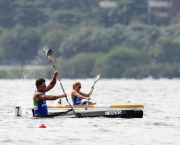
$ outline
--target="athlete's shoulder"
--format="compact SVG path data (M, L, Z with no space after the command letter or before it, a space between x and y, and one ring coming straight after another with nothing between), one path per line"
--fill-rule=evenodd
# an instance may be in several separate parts
M42 92L35 92L34 95L33 100L35 101L39 101L42 95L44 95L44 93Z

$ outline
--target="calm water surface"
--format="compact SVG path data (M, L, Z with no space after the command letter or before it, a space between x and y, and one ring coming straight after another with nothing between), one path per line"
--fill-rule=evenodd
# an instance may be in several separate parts
M36 88L34 84L35 80L0 80L0 86L1 90L0 99L0 111L1 115L0 120L0 144L6 145L7 144L11 145L16 144L21 145L30 144L35 145L39 144L48 145L60 144L67 145L71 144L76 145L110 145L108 144L115 145L123 144L130 145L135 145L139 144L144 145L179 145L180 141L180 79L175 79L171 80L165 79L155 80L151 79L137 80L113 79L100 79L96 84L95 88L92 95L92 101L100 103L125 103L129 101L132 103L140 103L144 104L144 117L141 119L101 118L70 118L48 119L30 119L29 117L25 116L17 118L12 115L13 106L19 105L24 106L32 105L32 95ZM70 101L70 93L73 82L80 81L82 84L82 91L89 92L93 83L93 79L85 79L81 80L63 80L61 81ZM48 94L61 94L62 92L59 82L56 85ZM45 124L48 128L38 128L41 123ZM49 101L48 104L55 104L57 101ZM63 103L66 103L65 99Z

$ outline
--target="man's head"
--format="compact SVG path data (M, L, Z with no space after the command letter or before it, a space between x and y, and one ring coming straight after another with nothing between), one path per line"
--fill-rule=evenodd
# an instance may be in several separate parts
M37 82L35 83L38 90L39 87L45 87L46 86L45 81L45 79L43 78L41 78L35 81Z

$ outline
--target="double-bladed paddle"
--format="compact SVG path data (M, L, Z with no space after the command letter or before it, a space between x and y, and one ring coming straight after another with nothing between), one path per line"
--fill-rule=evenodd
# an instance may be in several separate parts
M55 70L56 70L55 65L55 57L52 50L50 48L46 53L48 59L52 65L54 69ZM75 116L77 117L76 113L72 106L69 102L67 96L66 97L65 96L66 100L74 113ZM59 76L57 76L60 83L60 85L64 93L65 93L64 89L60 80Z
M96 82L99 80L101 75L99 73L94 79L94 81L93 86L91 89L89 97L92 95L93 89L93 88L94 87ZM85 106L85 110L89 110L88 109L89 100L88 100Z

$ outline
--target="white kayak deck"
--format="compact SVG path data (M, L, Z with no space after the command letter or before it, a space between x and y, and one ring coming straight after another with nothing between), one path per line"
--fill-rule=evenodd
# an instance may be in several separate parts
M123 104L103 104L93 103L88 105L88 109L92 110L97 109L110 109L108 110L114 109L129 110L140 110L144 109L144 105L142 104L125 103ZM53 110L55 109L60 110L64 109L68 109L72 108L70 106L66 104L62 105L60 104L56 104L58 105L48 105L48 109L51 110L51 109ZM72 105L73 108L76 109L84 110L85 106L86 105ZM26 109L33 109L33 106L29 106L31 107L26 107Z

